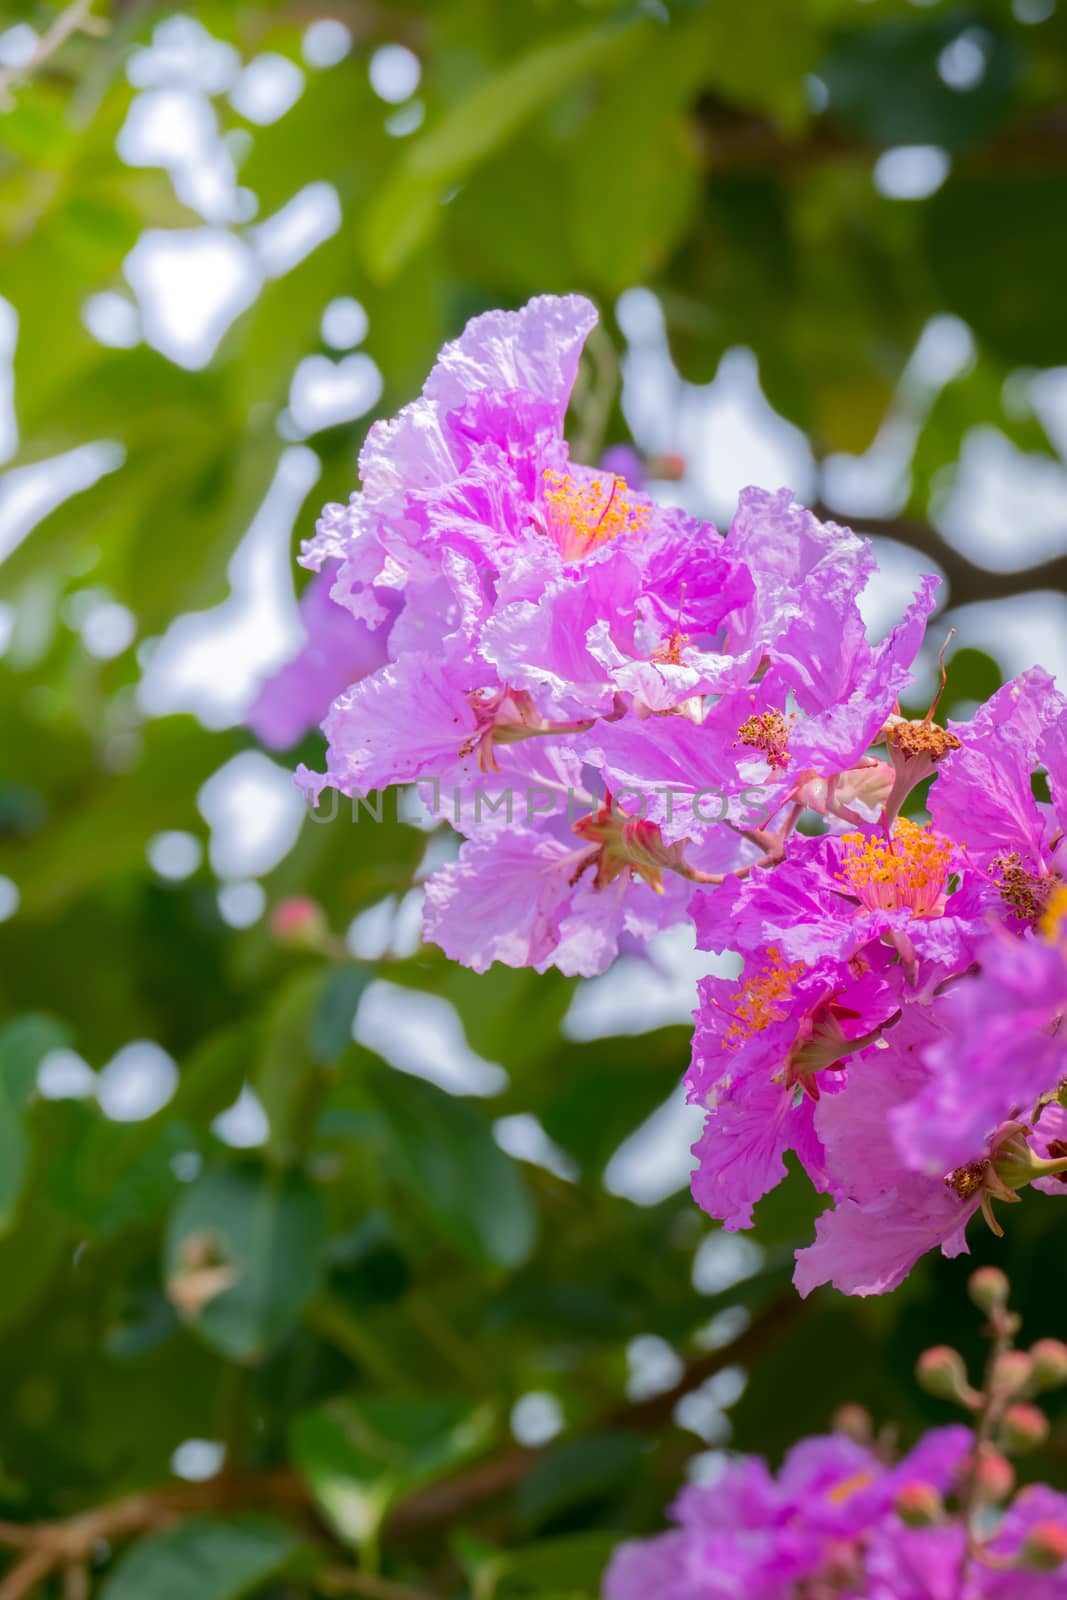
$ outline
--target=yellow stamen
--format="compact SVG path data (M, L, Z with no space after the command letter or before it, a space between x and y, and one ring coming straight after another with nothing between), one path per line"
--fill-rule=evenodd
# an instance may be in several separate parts
M789 727L787 719L779 710L772 709L758 713L754 713L743 721L738 730L738 739L742 744L761 750L771 768L781 770L789 765L788 737Z
M803 972L803 963L786 964L777 947L768 947L761 970L730 997L734 1018L726 1032L724 1042L727 1049L738 1049L755 1033L764 1031L773 1022L782 1020L786 1013L786 1005L793 985Z
M890 839L856 833L843 836L842 871L836 874L867 910L907 910L916 916L939 915L942 908L945 879L953 851L952 843L928 828L901 817L895 824Z
M641 534L647 527L652 509L648 503L636 500L621 477L601 473L585 481L576 480L571 474L547 469L543 473L545 501L548 513L549 530L566 560L579 559L597 546L619 536Z
M1041 933L1051 942L1067 945L1067 885L1060 885L1054 889L1048 897L1039 925Z
M833 1504L842 1504L874 1482L875 1474L869 1470L860 1470L831 1487L826 1493L826 1499Z

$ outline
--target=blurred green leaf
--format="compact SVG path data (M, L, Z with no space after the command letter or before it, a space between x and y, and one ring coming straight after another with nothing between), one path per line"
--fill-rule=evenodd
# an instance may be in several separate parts
M496 1144L486 1120L468 1101L449 1095L430 1084L396 1071L380 1070L369 1074L368 1087L388 1131L390 1156L414 1203L423 1211L429 1221L473 1260L505 1267L516 1267L529 1257L536 1237L536 1218L518 1166Z
M300 1175L263 1173L251 1168L223 1168L206 1171L177 1203L167 1227L164 1268L169 1295L197 1335L237 1362L258 1362L292 1332L306 1303L316 1291L323 1276L325 1244L322 1204L318 1191Z
M237 1600L260 1591L264 1585L295 1570L306 1548L298 1537L284 1526L263 1519L235 1518L223 1520L190 1520L173 1529L152 1535L126 1553L102 1585L101 1600L175 1600Z
M324 1514L343 1539L360 1549L372 1549L386 1513L398 1499L444 1475L486 1450L497 1430L493 1408L460 1401L346 1398L298 1417L293 1430L294 1457Z
M35 1087L40 1062L49 1052L63 1048L70 1043L68 1030L52 1017L27 1014L0 1026L0 1232L10 1226L26 1174L29 1160L29 1146L24 1121L26 1109Z

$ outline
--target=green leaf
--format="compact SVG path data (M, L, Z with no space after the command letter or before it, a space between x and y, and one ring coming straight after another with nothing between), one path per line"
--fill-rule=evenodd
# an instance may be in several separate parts
M967 321L982 340L1011 363L1047 367L1067 362L1067 321L1063 314L1063 282L1061 264L1067 249L1067 179L1053 172L964 173L950 179L927 205L927 247L932 268L949 307Z
M252 1363L260 1360L291 1334L306 1303L321 1285L325 1255L324 1219L320 1193L298 1174L266 1174L250 1168L228 1168L206 1171L176 1205L167 1228L164 1267L169 1295L192 1329L210 1345L236 1361Z
M395 1169L430 1222L475 1261L515 1268L527 1259L533 1248L537 1223L519 1167L497 1145L485 1120L470 1103L399 1071L384 1070L370 1073L367 1086L384 1119Z
M375 201L366 220L363 244L368 269L377 279L387 280L403 266L430 233L448 189L505 143L535 112L588 72L611 65L620 51L631 48L645 30L633 23L580 29L550 40L487 78L453 107L436 127L412 142Z
M633 1481L640 1472L647 1445L639 1435L619 1430L575 1439L566 1439L550 1447L536 1462L521 1484L517 1499L519 1517L528 1527L544 1524L562 1512L608 1497L624 1483Z
M0 1231L7 1229L12 1222L28 1166L30 1147L24 1123L25 1112L34 1090L38 1068L45 1055L69 1044L69 1032L57 1021L45 1015L30 1014L15 1019L0 1028Z
M127 1552L106 1579L100 1591L101 1600L213 1600L239 1600L260 1590L264 1584L283 1577L299 1565L307 1547L291 1530L263 1518L235 1518L223 1520L190 1520L175 1528L146 1538Z
M587 1596L592 1600L600 1593L601 1577L612 1552L620 1541L618 1534L608 1532L588 1533L583 1532L539 1541L515 1552L500 1556L500 1580L491 1593L494 1600L506 1600L512 1596L537 1596L542 1600L548 1594L568 1597Z
M325 1515L341 1537L359 1549L372 1548L386 1512L397 1499L438 1478L483 1452L493 1440L497 1426L493 1407L452 1400L413 1400L354 1397L336 1400L298 1417L293 1428L293 1455Z

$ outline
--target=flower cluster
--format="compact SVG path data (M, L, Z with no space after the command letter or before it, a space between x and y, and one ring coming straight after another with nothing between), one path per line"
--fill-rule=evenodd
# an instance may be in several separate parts
M891 1289L925 1250L963 1251L966 1221L978 1209L999 1230L993 1207L1030 1183L1059 1194L1067 1177L1067 1113L1056 1098L1067 1075L1067 895L1067 703L1038 669L1007 685L965 725L906 719L899 710L936 596L937 579L925 577L900 622L879 645L869 641L858 601L876 568L867 543L795 505L788 491L745 490L727 533L655 501L614 469L572 462L562 429L593 309L581 297L540 298L515 313L487 313L444 349L419 399L369 432L360 462L363 489L346 506L328 505L302 559L319 573L305 602L309 647L260 697L254 720L278 744L325 713L326 772L297 772L312 802L329 786L348 796L405 783L453 796L447 814L463 843L426 884L425 935L478 971L497 961L590 976L676 922L692 921L701 947L741 957L740 977L703 981L687 1088L707 1112L693 1188L700 1205L731 1229L750 1225L754 1204L784 1176L790 1151L830 1202L796 1268L801 1293L826 1280L854 1294ZM928 822L911 815L916 785L932 777ZM1046 770L1052 802L1035 799L1032 772Z
M714 1487L686 1487L671 1509L673 1531L618 1547L605 1575L604 1600L723 1600L732 1595L754 1600L1063 1600L1067 1595L1067 1497L1043 1485L1028 1485L1013 1497L1015 1474L1009 1457L1043 1442L1047 1421L1028 1396L1067 1381L1067 1345L1043 1339L1028 1353L1009 1348L1018 1322L1006 1308L1002 1274L976 1273L971 1292L990 1309L994 1349L983 1390L971 1390L959 1354L946 1348L927 1351L919 1362L919 1381L932 1392L956 1401L973 1415L974 1428L955 1424L928 1432L904 1457L895 1460L888 1438L874 1438L869 1418L856 1406L839 1413L839 1431L796 1444L775 1476L760 1458L734 1458Z

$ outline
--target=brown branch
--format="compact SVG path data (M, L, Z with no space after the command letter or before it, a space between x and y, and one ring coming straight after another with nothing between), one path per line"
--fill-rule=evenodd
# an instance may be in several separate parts
M31 55L20 65L0 70L0 108L9 108L13 102L10 91L13 87L29 78L47 60L59 50L69 37L78 32L98 36L107 31L108 24L105 19L91 15L92 0L76 0L60 13L40 37Z
M884 147L838 127L831 118L812 120L800 137L787 137L772 120L746 112L708 94L698 101L693 119L699 148L710 173L771 170L785 175L846 161L873 161ZM1058 170L1067 165L1067 111L1060 105L1037 112L995 136L954 155L960 169L974 168L983 171Z
M23 1524L0 1523L0 1544L16 1549L19 1557L0 1581L0 1600L27 1600L50 1576L88 1566L100 1541L113 1543L172 1525L192 1515L258 1506L293 1512L313 1509L305 1481L295 1471L280 1469L259 1474L225 1475L201 1484L171 1484L131 1495L67 1518ZM493 1457L455 1475L417 1491L397 1504L387 1518L387 1530L400 1534L444 1523L501 1497L516 1486L543 1456L545 1451L512 1444ZM803 1303L793 1295L763 1311L735 1341L688 1364L678 1383L663 1393L618 1408L597 1420L598 1428L658 1429L671 1419L678 1401L727 1365L752 1360L786 1331L803 1311ZM369 1600L427 1600L426 1596L355 1569L328 1568L324 1586L333 1592L363 1595Z
M1007 572L994 572L973 563L932 526L908 519L865 517L851 519L823 503L816 503L812 508L815 515L824 520L847 522L859 532L896 541L913 549L935 562L945 574L949 592L949 604L953 606L1004 598L1041 589L1061 590L1067 588L1067 555L1055 557L1024 569Z

